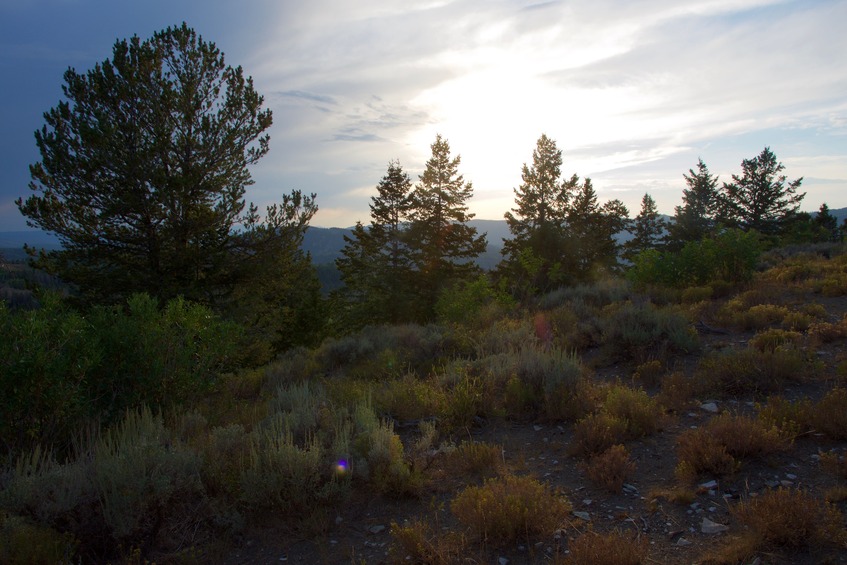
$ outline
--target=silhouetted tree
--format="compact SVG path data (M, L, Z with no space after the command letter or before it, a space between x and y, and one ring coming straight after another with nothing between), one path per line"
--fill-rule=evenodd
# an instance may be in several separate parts
M557 148L555 142L543 134L538 140L532 156L532 166L522 165L522 184L514 190L516 197L516 207L504 215L513 238L504 240L504 246L501 252L504 258L498 268L499 273L508 279L513 292L523 295L546 291L562 283L564 279L563 257L564 251L564 230L567 200L567 194L563 188L561 178L562 153Z
M831 214L827 203L822 203L817 214L814 218L814 224L818 229L818 233L816 239L819 241L836 241L840 239L837 219Z
M624 244L624 257L631 260L643 250L659 248L665 233L666 221L660 217L655 202L651 196L645 193L642 199L641 210L632 223L630 231L634 237Z
M486 247L485 235L478 236L475 228L466 224L475 215L468 213L467 202L473 194L472 185L457 172L461 157L451 157L449 143L439 135L431 146L432 154L411 196L409 241L415 271L416 294L419 298L418 319L431 319L434 315L434 307L440 292L459 280L470 280L479 271L473 261Z
M407 243L408 217L410 210L411 180L396 160L388 164L388 171L377 186L378 195L371 199L371 223L368 229L358 222L351 236L345 236L345 246L342 250L342 256L335 261L345 286L337 293L348 310L347 324L359 325L382 322L396 323L408 319L413 299L411 251Z
M718 207L718 177L711 175L704 161L699 158L696 172L689 168L689 174L683 175L687 186L683 191L683 205L675 207L675 215L672 222L668 226L668 244L671 249L679 249L686 243L692 241L699 241L712 232L715 226L715 218Z
M590 179L587 178L580 184L575 174L565 185L565 190L573 195L570 199L566 219L567 224L566 231L568 249L573 258L569 263L573 278L578 281L589 280L596 271L615 271L619 265L618 259L619 245L614 237L626 229L629 223L628 210L620 200L611 200L600 206L597 200L597 196Z
M742 175L732 175L733 183L724 183L720 194L720 219L729 225L740 227L745 230L755 230L766 235L778 235L786 223L798 210L805 193L796 193L802 182L801 178L786 183L787 179L785 175L780 174L785 168L770 149L766 147L756 158L742 160Z

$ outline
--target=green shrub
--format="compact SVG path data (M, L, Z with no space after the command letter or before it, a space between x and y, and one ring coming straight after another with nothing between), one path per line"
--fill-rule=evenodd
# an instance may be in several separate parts
M805 359L802 352L796 349L778 348L772 351L761 351L755 348L750 347L709 354L700 360L696 371L698 379L704 392L728 395L747 394L751 393L758 394L778 391L790 382L801 382L817 372L816 366Z
M159 513L172 507L178 500L201 498L202 485L199 481L201 462L195 454L172 443L161 417L153 415L147 408L139 411L129 411L120 423L103 434L95 446L94 479L103 516L115 539L125 544L152 537L161 526Z
M699 347L698 336L685 317L669 310L656 308L649 304L635 304L629 302L609 307L602 322L604 348L614 357L643 362L657 356L661 358L674 353L696 351Z
M705 285L715 281L743 282L751 278L761 251L757 233L732 229L728 229L716 236L689 242L678 252L660 252L656 250L647 250L636 256L634 263L627 273L628 278L637 285L657 284L682 288L694 285Z

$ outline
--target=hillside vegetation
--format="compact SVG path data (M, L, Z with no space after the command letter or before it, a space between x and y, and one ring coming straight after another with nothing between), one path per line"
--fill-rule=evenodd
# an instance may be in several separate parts
M514 563L750 562L756 555L810 563L845 554L844 502L847 497L844 451L847 434L844 341L847 336L847 255L832 245L804 252L774 251L762 257L751 281L735 284L717 281L689 288L640 287L616 278L547 293L531 308L489 301L463 305L463 315L441 323L372 326L309 349L293 349L264 367L224 373L227 353L207 327L187 323L205 314L174 306L156 324L155 306L136 299L127 314L106 311L86 318L51 306L17 315L3 308L5 371L40 371L44 391L61 385L46 407L25 402L15 411L7 395L3 412L5 440L37 433L56 440L17 453L2 474L0 560L7 562L111 561L202 562L276 561L281 555L298 562L486 562L503 557ZM119 415L109 428L84 427L69 433L77 397L67 364L117 367L130 389L149 399L146 382L173 400L152 411L125 397L110 409ZM206 373L189 359L208 359ZM58 327L44 334L48 316Z

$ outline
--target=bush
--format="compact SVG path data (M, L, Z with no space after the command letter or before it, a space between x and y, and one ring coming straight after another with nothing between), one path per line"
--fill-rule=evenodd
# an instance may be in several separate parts
M641 286L657 284L682 288L694 285L706 285L714 281L744 282L752 278L761 250L756 232L745 232L735 229L728 229L716 236L686 243L679 252L660 252L656 250L647 250L636 256L634 263L627 273L627 277L634 283Z
M706 426L696 429L686 430L677 438L677 451L679 462L676 472L680 480L694 480L699 473L706 473L716 476L726 476L734 473L740 464L739 459L764 456L786 449L790 440L776 428L768 427L759 420L744 416L736 416L724 413L712 418Z
M636 469L635 463L630 459L628 450L622 445L618 444L611 447L603 453L591 457L583 467L589 479L595 484L613 493L620 493L626 480Z
M401 526L395 523L391 524L391 534L393 542L390 547L389 554L392 563L403 564L451 565L460 562L467 552L467 541L461 533L436 531L431 525L424 521L416 519Z
M847 540L847 533L844 529L842 515L836 508L817 499L805 491L797 490L778 489L739 504L734 512L740 523L748 527L755 534L756 546L760 548L774 547L792 549L812 549L817 550L829 546L842 547Z
M490 479L482 486L470 486L458 494L451 503L452 512L462 524L470 529L473 534L488 543L492 543L499 546L521 539L543 538L549 536L563 524L571 509L571 505L564 497L532 478L507 475L503 477Z
M617 531L604 534L589 531L571 541L568 545L569 553L563 561L557 561L565 565L640 565L646 561L648 550L648 544L646 539L640 540L633 536Z
M805 359L802 352L796 349L788 349L778 348L773 351L763 351L753 348L744 348L709 354L699 361L696 373L704 392L731 395L766 393L777 391L790 382L800 382L816 372L816 367Z
M830 438L836 440L842 440L847 439L847 389L838 387L831 390L818 402L816 403L812 412L812 424L815 429Z
M800 345L802 338L802 334L794 331L788 331L780 329L771 329L756 334L749 342L749 346L763 352L775 352L778 348L789 347L796 347Z
M663 415L660 405L643 390L636 390L620 385L615 385L608 390L603 407L604 411L612 417L624 423L626 439L635 439L651 435L660 428Z
M661 359L673 353L687 353L695 351L700 347L696 333L686 318L681 315L668 310L660 310L649 304L636 305L628 302L609 307L601 323L603 331L603 343L607 352L615 357L642 363L657 357Z
M569 453L576 456L588 457L602 453L613 446L625 440L627 436L627 426L625 422L605 412L592 414L580 420L575 424L573 436L568 448Z

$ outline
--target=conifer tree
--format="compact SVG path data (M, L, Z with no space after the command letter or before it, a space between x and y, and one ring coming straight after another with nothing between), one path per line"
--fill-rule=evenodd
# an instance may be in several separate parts
M386 174L377 185L378 194L370 200L371 223L368 229L358 222L351 236L346 236L342 256L336 262L345 286L339 293L349 311L346 322L355 326L383 322L397 323L409 318L413 296L411 251L407 243L408 220L412 182L397 161L390 161Z
M538 140L532 155L532 166L522 165L522 183L515 191L517 207L504 214L513 238L505 240L502 252L504 259L498 267L500 274L508 279L513 292L517 294L532 294L549 290L563 282L564 225L567 201L567 195L560 179L561 173L562 155L555 142L543 134Z
M739 227L745 230L755 230L766 235L779 235L792 216L798 211L805 194L797 192L802 182L801 178L786 183L787 177L781 173L785 168L768 146L756 158L742 160L742 175L732 175L732 182L723 184L720 197L721 205L721 219L730 225Z
M666 222L659 216L655 201L646 192L642 199L641 210L632 223L631 231L633 238L624 244L624 258L631 260L640 253L648 249L654 249L659 247L665 232Z
M596 270L615 270L619 267L618 259L619 245L614 237L627 228L629 221L627 208L619 199L611 200L600 206L597 200L597 196L590 179L586 178L583 183L579 183L575 174L566 184L566 190L573 193L566 217L568 245L574 256L572 260L572 275L578 281L589 280Z
M439 293L457 281L472 279L478 270L473 260L486 249L485 235L477 235L476 229L466 223L474 216L468 212L467 202L473 195L472 185L457 172L461 157L451 157L449 143L439 135L431 146L432 154L411 196L409 241L415 272L416 293L419 299L417 318L428 320L434 316L434 307Z
M675 215L668 227L668 244L671 249L681 249L684 244L691 241L699 241L712 232L719 203L718 177L711 175L704 161L699 158L696 172L689 168L689 174L683 174L687 187L683 191L683 205L675 207Z
M827 203L822 203L817 214L814 218L814 224L817 229L816 241L838 241L840 237L838 226L837 218L831 214Z

